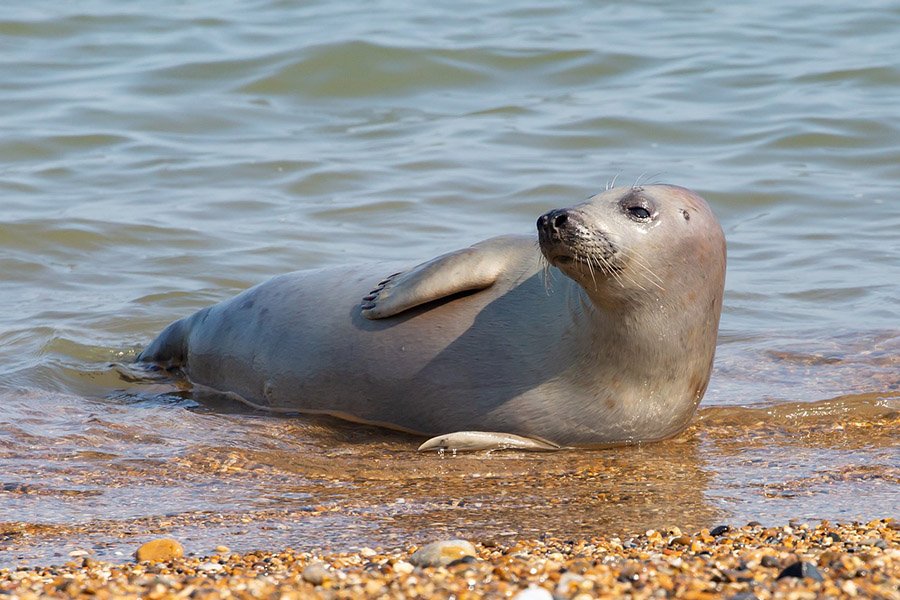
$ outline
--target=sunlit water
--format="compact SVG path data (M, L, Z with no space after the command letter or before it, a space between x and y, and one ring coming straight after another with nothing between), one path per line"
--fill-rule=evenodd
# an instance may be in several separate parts
M195 552L275 546L345 548L413 543L444 535L507 539L544 533L579 538L661 526L702 527L722 522L867 519L900 513L900 358L900 4L610 2L591 9L579 3L453 3L444 8L397 2L122 3L99 1L6 7L0 19L0 498L0 564L59 561L81 547L106 558L123 557L147 536L171 532ZM443 456L415 454L416 439L326 421L276 417L202 400L166 381L149 384L124 380L112 363L127 363L166 323L281 272L360 261L427 258L494 235L531 231L537 214L584 199L613 181L667 181L696 189L714 206L728 237L729 267L716 370L699 415L686 434L661 444L588 452Z

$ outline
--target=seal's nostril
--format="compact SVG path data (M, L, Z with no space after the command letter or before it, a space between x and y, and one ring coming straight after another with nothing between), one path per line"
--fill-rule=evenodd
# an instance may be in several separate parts
M568 220L568 215L566 209L556 209L542 215L537 221L537 225L539 229L549 234L555 230L565 227Z
M567 222L568 218L567 214L564 211L563 213L556 215L553 221L554 227L560 228L564 226Z

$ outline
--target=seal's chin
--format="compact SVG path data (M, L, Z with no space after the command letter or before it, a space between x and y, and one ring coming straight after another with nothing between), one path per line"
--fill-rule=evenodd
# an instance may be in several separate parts
M572 265L577 262L581 262L574 254L558 241L549 242L541 240L539 246L541 252L548 263L553 266L560 267Z

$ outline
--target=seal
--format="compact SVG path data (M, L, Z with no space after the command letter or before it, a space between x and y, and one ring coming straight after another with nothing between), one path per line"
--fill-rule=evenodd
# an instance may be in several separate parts
M138 361L182 369L193 384L229 395L255 407L280 412L318 413L434 437L420 449L512 447L532 450L634 443L664 439L685 428L706 390L712 367L723 294L726 255L723 231L706 202L689 189L668 185L611 188L580 204L548 212L537 219L538 244L532 236L499 236L415 266L364 265L302 271L281 275L170 325L138 356Z

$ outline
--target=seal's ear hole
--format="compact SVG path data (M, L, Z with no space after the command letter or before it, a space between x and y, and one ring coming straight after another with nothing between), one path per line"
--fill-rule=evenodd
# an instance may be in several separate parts
M680 211L682 214L685 220L688 221L690 220L690 216L689 212L685 209L680 209Z

